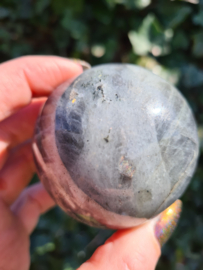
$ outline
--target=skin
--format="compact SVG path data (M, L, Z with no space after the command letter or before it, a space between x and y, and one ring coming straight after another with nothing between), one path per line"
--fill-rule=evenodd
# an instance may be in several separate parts
M28 56L9 61L0 65L0 80L1 84L0 91L0 222L0 270L14 270L18 269L25 270L29 270L30 260L29 248L30 242L29 237L36 225L41 214L53 207L54 203L46 191L41 183L26 187L35 172L35 165L32 157L31 142L37 117L48 95L59 85L67 80L76 76L82 73L82 67L70 60L53 56ZM79 268L79 270L119 269L126 270L148 270L155 269L156 264L161 253L159 244L154 233L156 218L141 226L130 229L118 231L106 241L106 243L98 248L90 259Z

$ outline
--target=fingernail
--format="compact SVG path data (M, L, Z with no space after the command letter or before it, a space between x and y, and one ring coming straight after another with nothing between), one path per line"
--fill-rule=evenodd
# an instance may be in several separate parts
M73 58L68 58L71 60L75 62L76 63L80 64L82 66L83 70L84 71L91 68L91 65L88 63L82 60Z
M170 237L175 229L179 220L182 208L182 202L179 200L176 201L164 211L161 213L159 218L155 226L155 235L159 242L162 247L167 241Z

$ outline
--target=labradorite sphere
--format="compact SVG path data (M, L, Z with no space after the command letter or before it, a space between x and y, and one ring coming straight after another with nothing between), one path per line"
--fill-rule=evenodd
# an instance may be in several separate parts
M198 142L197 129L192 112L185 99L177 89L161 78L138 66L127 64L107 64L94 67L84 72L72 82L68 82L55 90L46 103L37 124L36 133L33 145L34 154L39 176L47 189L56 202L60 206L70 215L78 220L95 227L107 227L115 229L132 227L138 225L155 216L164 210L183 194L190 181L196 166L198 155Z

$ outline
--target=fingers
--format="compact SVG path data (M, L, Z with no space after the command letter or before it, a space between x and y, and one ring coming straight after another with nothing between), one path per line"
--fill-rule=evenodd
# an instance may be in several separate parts
M41 214L45 212L55 205L54 201L53 200L46 191L41 183L40 183L29 187L25 189L17 200L12 206L11 209L20 219L28 233L31 233L35 227Z
M18 269L25 270L29 269L30 260L28 251L30 245L29 241L28 234L24 231L21 223L7 206L0 199L0 240L1 238L0 245L0 270L14 270Z
M24 108L19 111L8 118L7 117L4 121L0 122L0 169L2 168L9 154L9 150L19 144L31 138L32 138L34 132L36 120L43 105L46 100L46 98L36 98L38 99L33 99L31 103Z
M46 100L46 98L36 98L38 99L33 99L31 103L27 106L11 116L0 123L0 169L2 168L5 161L9 154L9 150L19 144L31 138L32 138L34 132L35 124L36 121L40 111L43 105Z
M112 269L123 270L144 270L142 269L150 270L155 269L155 266L161 253L159 244L155 237L153 230L153 226L149 223L138 228L131 229L119 231L114 234L103 246L99 247L93 255L90 260L83 264L78 270L98 270L103 269L108 270Z
M52 90L65 81L78 75L82 72L82 67L78 64L66 59L60 57L54 56L27 56L25 57L21 57L4 63L0 65L0 77L1 85L0 98L1 102L0 113L0 121L4 119L12 114L21 108L29 104L33 96L45 96L49 95Z
M168 208L159 216L155 218L143 225L132 229L124 230L117 231L114 235L107 240L105 244L98 248L89 261L83 264L78 270L108 270L112 269L123 270L151 270L155 269L158 260L161 252L161 247L168 239L172 233L176 226L180 215L182 203L178 200Z
M12 152L3 168L0 172L0 197L6 204L11 205L16 199L21 192L24 187L28 184L31 178L34 173L35 169L32 153L31 145L31 141L20 146L15 148Z

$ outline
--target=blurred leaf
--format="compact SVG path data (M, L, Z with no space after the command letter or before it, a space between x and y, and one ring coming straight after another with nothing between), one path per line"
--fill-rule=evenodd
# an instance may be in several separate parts
M149 38L150 34L150 28L152 25L155 19L154 15L153 14L149 14L143 21L142 24L138 30L139 31L135 31L133 30L128 33L128 36L133 48L134 52L137 54L142 55L146 55L151 49L152 45Z
M193 50L193 54L197 57L202 57L203 55L203 31L201 32L200 32L195 35L194 36L193 40L194 40Z
M169 24L169 27L173 28L178 26L178 25L184 21L191 12L192 11L190 7L186 6L179 8L176 13L174 11L174 16L172 16Z
M31 0L19 0L18 9L18 17L22 19L27 19L32 17L32 4Z
M64 270L75 270L75 269L71 267L69 263L65 264L65 265L63 269Z
M183 85L186 87L195 87L201 85L203 85L203 71L198 69L193 65L189 65L185 67L183 67L183 74L182 72L183 78Z
M61 50L65 49L68 45L70 41L70 36L69 32L66 31L68 30L61 28L53 29L53 32L54 40L56 44L59 49L60 50Z
M137 0L135 1L135 5L138 9L142 9L146 7L151 4L151 0Z
M0 19L3 19L9 16L10 12L10 10L6 8L2 7L0 7Z
M138 30L139 31L131 31L127 34L133 47L134 52L139 55L145 55L149 53L150 52L155 56L157 56L164 55L169 53L170 49L169 45L167 43L170 39L172 36L169 37L169 33L170 29L164 32L162 27L157 19L153 14L149 14L143 21L141 25Z
M36 14L42 14L43 11L49 6L50 2L50 0L38 0L37 2L36 0L35 9Z
M172 44L175 49L187 49L189 45L189 40L186 34L186 33L181 30L180 30L178 31L177 31L172 41Z
M65 0L51 0L51 5L53 10L56 14L60 14L64 12L64 9L68 8L67 7L67 2L69 1Z
M71 35L74 39L78 39L84 37L87 33L88 30L87 29L86 25L83 24L82 21L75 19L72 18L72 13L68 10L66 10L66 11L63 18L61 22L61 24L65 29L69 30L69 31Z
M84 0L55 0L51 0L51 5L54 12L58 14L63 14L64 10L69 10L73 13L76 14L81 12L83 8L84 2Z
M64 13L61 21L61 25L64 26L62 27L68 30L72 29L71 28L71 26L73 18L73 14L71 10L67 9L64 9L66 10L62 12Z
M54 243L49 242L42 246L38 246L36 249L36 253L40 255L44 255L45 253L50 252L55 250L55 246Z
M10 51L10 52L12 56L12 58L15 58L21 56L22 54L26 55L31 54L32 50L32 47L28 44L24 44L20 42L21 43L16 43L15 46L11 46Z
M108 7L113 8L115 7L116 3L114 0L105 0L105 2L106 2Z
M203 10L199 10L201 11L196 15L193 17L193 22L197 25L203 26Z
M192 11L192 8L188 6L185 5L175 4L176 3L172 4L172 3L168 5L166 9L165 4L162 4L158 6L158 9L164 21L167 28L175 28L183 22L189 15Z
M64 13L63 19L61 21L61 25L62 25L64 29L68 30L70 34L74 39L78 39L83 37L84 38L88 31L86 25L83 24L82 21L79 20L74 18L73 20L73 14L71 10L66 9Z
M102 23L106 25L109 25L111 21L111 15L112 15L110 11L111 10L105 9L107 8L103 6L99 6L95 8L94 11L94 17Z
M198 4L199 2L199 0L180 0L178 1L188 2L194 4ZM173 1L175 0L171 0Z
M5 41L10 39L11 37L10 33L5 29L4 28L0 28L0 41L1 39Z
M115 53L115 48L116 48L118 44L118 40L114 37L112 35L112 37L105 41L105 46L104 44L105 49L105 53L103 57L104 61L104 62L101 63L110 62L111 62L113 57Z

